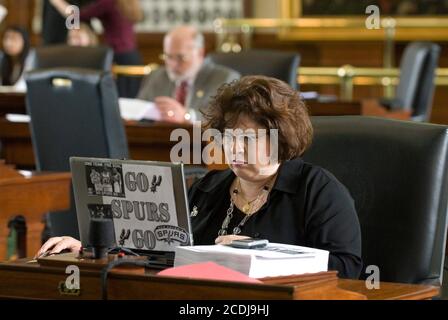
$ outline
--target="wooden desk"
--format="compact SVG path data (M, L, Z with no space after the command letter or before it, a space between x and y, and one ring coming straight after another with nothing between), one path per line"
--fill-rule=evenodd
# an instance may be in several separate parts
M381 107L376 99L366 99L361 101L344 101L324 102L320 102L316 100L307 100L306 104L312 116L335 116L354 115L373 116L401 120L409 120L411 116L411 111L389 111L383 107Z
M26 114L26 94L18 92L0 92L0 117L3 117L5 114L10 113Z
M230 300L239 299L334 299L338 300L355 299L429 299L438 295L440 290L436 287L404 284L382 283L379 290L367 290L363 281L330 278L309 284L291 280L288 284L281 284L270 281L265 284L255 284L202 280L197 280L155 276L153 272L142 272L118 270L110 274L108 285L108 295L110 299L226 299ZM27 263L27 259L13 262L0 263L0 298L51 299L99 299L101 295L101 288L99 278L99 271L81 269L80 280L81 291L77 295L61 294L58 289L68 276L65 272L65 268L60 268L41 266L37 263Z
M403 284L386 282L381 282L379 290L370 290L365 286L364 281L356 280L340 279L338 286L342 289L359 293L365 295L368 300L427 300L437 296L440 294L440 288L432 286Z
M10 219L18 215L22 215L25 217L27 226L27 256L33 255L41 247L41 234L43 229L42 216L47 212L51 211L68 209L70 204L70 193L71 175L67 173L35 174L27 178L17 173L6 176L4 174L8 169L0 165L0 171L2 174L0 178L0 261L6 260L6 247L8 232L7 224Z
M191 137L192 135L192 126L177 125L166 123L134 123L127 123L125 127L127 135L131 158L137 160L170 161L170 152L173 146L177 144L177 141L170 142L170 135L174 129L178 128L187 129ZM28 123L18 123L10 122L3 118L0 118L0 141L2 145L0 158L5 159L6 163L15 165L20 168L32 169L35 167L34 156L31 140L29 125Z
M374 103L377 99L367 99L369 100L357 101L335 101L323 102L316 100L306 100L309 111L312 116L330 116L353 115L377 116L405 120L410 118L410 112L406 111L394 111L390 112ZM26 114L26 93L10 92L0 92L0 117L3 117L5 114L10 113Z
M170 142L170 136L173 130L177 128L182 128L187 130L192 138L192 126L188 125L181 125L166 123L129 122L125 125L131 159L140 160L170 161L170 152L172 148L177 142ZM30 135L29 125L26 123L12 123L0 117L0 140L2 147L0 158L5 159L7 163L14 164L20 168L26 168L30 169L34 168L34 158ZM409 112L387 112L373 104L356 102L341 102L321 103L313 101L308 101L307 103L312 115L361 115L377 116L400 119L409 119Z
M190 137L193 137L193 127L190 125L183 125L167 123L134 122L133 122L127 122L125 126L131 158L135 160L142 160L165 161L170 162L170 151L179 141L170 141L170 136L174 129L183 129L187 130ZM191 154L194 146L187 142L185 148L190 148Z
M14 164L20 168L34 169L35 165L28 124L7 122L4 118L5 113L13 113L26 114L26 96L24 93L8 92L0 92L0 140L2 147L0 158L5 159L7 163ZM126 123L126 130L131 158L138 160L170 161L170 152L172 148L177 142L170 142L170 135L173 129L180 128L188 129L191 134L191 126L183 126L164 123L134 123ZM316 100L307 100L306 103L312 116L327 116L358 115L375 116L405 120L410 119L410 112L406 111L398 111L390 112L380 106L373 100L346 102L342 101L324 102L320 102Z

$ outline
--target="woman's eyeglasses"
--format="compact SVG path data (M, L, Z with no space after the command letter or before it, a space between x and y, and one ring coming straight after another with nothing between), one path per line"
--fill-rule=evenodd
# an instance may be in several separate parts
M261 138L264 138L269 135L264 132L265 133L252 133L234 134L229 132L225 132L223 136L223 140L224 144L242 143L246 146L249 144L253 143L257 143Z

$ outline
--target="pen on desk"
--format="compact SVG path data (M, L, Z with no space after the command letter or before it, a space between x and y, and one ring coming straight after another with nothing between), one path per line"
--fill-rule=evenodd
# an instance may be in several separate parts
M30 264L31 263L37 263L37 261L38 259L46 257L52 255L50 252L51 251L46 251L36 256L31 260L27 261L26 263Z
M40 254L36 257L36 260L42 258L52 255L51 251L46 251Z

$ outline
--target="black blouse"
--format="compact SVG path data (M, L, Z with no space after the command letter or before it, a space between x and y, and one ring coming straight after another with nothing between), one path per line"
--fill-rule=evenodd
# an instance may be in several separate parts
M330 173L324 169L307 163L298 158L281 163L276 181L264 206L256 213L249 218L241 229L241 235L267 239L272 242L312 247L330 251L328 270L338 270L340 277L349 278L358 278L362 267L361 252L361 237L360 226L352 198L346 188ZM234 173L229 169L224 171L213 171L197 182L190 188L189 195L190 211L196 206L197 214L191 218L195 245L213 244L217 236L230 204L230 198L229 189L235 177ZM228 234L232 233L233 227L239 224L244 215L235 206L234 215L228 227Z

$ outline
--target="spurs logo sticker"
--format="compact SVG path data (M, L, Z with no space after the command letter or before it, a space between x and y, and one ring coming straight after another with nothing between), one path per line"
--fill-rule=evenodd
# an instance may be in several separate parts
M161 225L157 227L156 227L154 231L155 231L156 238L158 241L162 241L167 242L169 245L173 242L178 242L181 244L187 244L189 243L189 239L188 234L185 230L176 226L168 225Z
M119 243L120 246L124 246L126 239L127 241L130 237L130 231L128 228L127 230L123 229L122 230L120 234L120 238Z
M155 175L154 175L151 183L151 187L150 189L153 193L157 192L157 186L158 188L161 184L162 180L162 176L160 174L158 177Z

